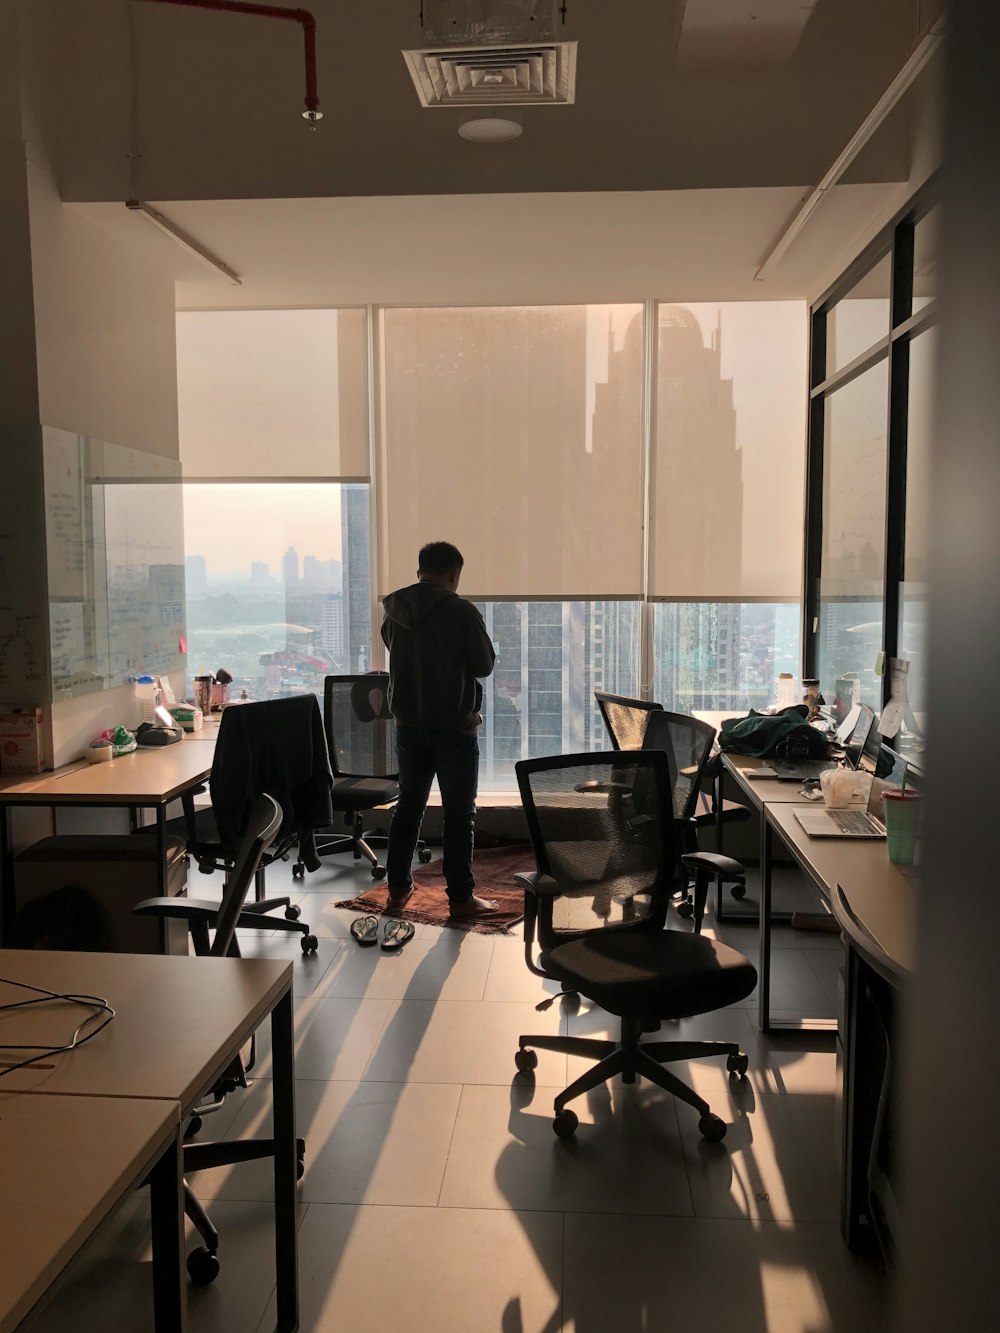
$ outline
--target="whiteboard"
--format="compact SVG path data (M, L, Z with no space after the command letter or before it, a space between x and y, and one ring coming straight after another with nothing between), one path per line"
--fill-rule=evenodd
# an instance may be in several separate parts
M43 428L43 448L52 699L56 700L117 686L142 673L163 674L184 667L182 648L185 631L183 504L179 462L53 428Z

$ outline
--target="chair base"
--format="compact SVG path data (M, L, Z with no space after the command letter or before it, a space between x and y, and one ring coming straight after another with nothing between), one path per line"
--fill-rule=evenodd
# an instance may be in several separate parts
M559 1094L554 1100L555 1130L562 1137L567 1137L576 1129L577 1117L565 1109L570 1101L619 1075L624 1083L631 1084L640 1076L664 1089L699 1112L699 1129L706 1138L717 1142L724 1137L726 1125L697 1093L662 1066L675 1061L726 1055L728 1072L738 1076L744 1076L749 1062L737 1044L712 1041L668 1041L640 1043L641 1020L622 1017L620 1041L545 1035L520 1036L517 1063L520 1073L534 1067L521 1058L521 1053L530 1048L597 1059L597 1063Z
M372 878L385 876L385 866L380 861L373 847L384 848L389 844L387 835L363 830L363 817L366 811L358 811L345 814L345 823L350 833L319 832L316 836L316 851L319 858L351 851L355 860L364 859L370 863ZM422 840L417 840L416 849L420 862L429 862L431 854ZM293 866L293 878L302 878L306 870L299 859Z

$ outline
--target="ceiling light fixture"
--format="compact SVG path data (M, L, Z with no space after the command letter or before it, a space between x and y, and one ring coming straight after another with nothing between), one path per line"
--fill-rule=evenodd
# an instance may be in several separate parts
M242 286L242 279L226 264L157 210L143 201L131 199L126 201L126 207L135 214L144 217L154 226L192 257L221 275L234 286Z
M523 132L523 126L519 116L512 112L506 110L502 115L494 112L487 116L474 117L463 121L459 127L458 133L465 140L481 144L493 144L510 142L520 137Z

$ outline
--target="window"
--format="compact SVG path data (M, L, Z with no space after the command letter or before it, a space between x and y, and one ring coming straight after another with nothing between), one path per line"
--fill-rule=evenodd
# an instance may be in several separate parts
M827 374L831 375L851 362L889 333L890 321L891 256L887 254L868 271L829 311L826 322Z
M604 749L609 745L593 695L595 689L634 695L638 692L639 603L633 601L575 602L477 602L498 655L493 676L484 682L483 723L480 733L482 790L516 790L514 764L521 758Z
M829 396L825 403L822 546L822 571L819 594L819 640L818 671L825 696L844 698L846 690L878 711L881 706L881 681L875 674L876 657L883 647L883 612L886 499L886 433L888 394L888 363L885 359ZM860 680L860 697L856 689L837 682Z
M923 744L925 696L927 583L926 550L933 413L932 389L937 337L933 326L910 343L908 422L907 433L903 576L900 588L898 654L909 661L908 692L911 711L904 726L905 749Z
M653 697L669 711L687 713L697 710L757 710L775 702L778 673L788 671L798 676L800 667L800 604L796 603L715 603L701 602L658 604L654 609L654 651L655 679Z
M330 483L272 484L187 484L184 491L189 689L191 676L224 667L233 675L235 697L244 688L255 701L311 691L322 697L324 675L367 670L371 662L371 587L369 563L369 487Z

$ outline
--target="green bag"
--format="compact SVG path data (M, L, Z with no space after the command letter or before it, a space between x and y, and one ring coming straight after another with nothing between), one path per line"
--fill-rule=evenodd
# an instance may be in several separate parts
M760 757L778 755L788 750L790 741L797 754L805 751L805 757L820 758L827 753L827 738L805 722L809 712L805 706L796 705L788 707L773 715L766 715L752 710L747 717L724 719L720 731L720 747L722 751Z

